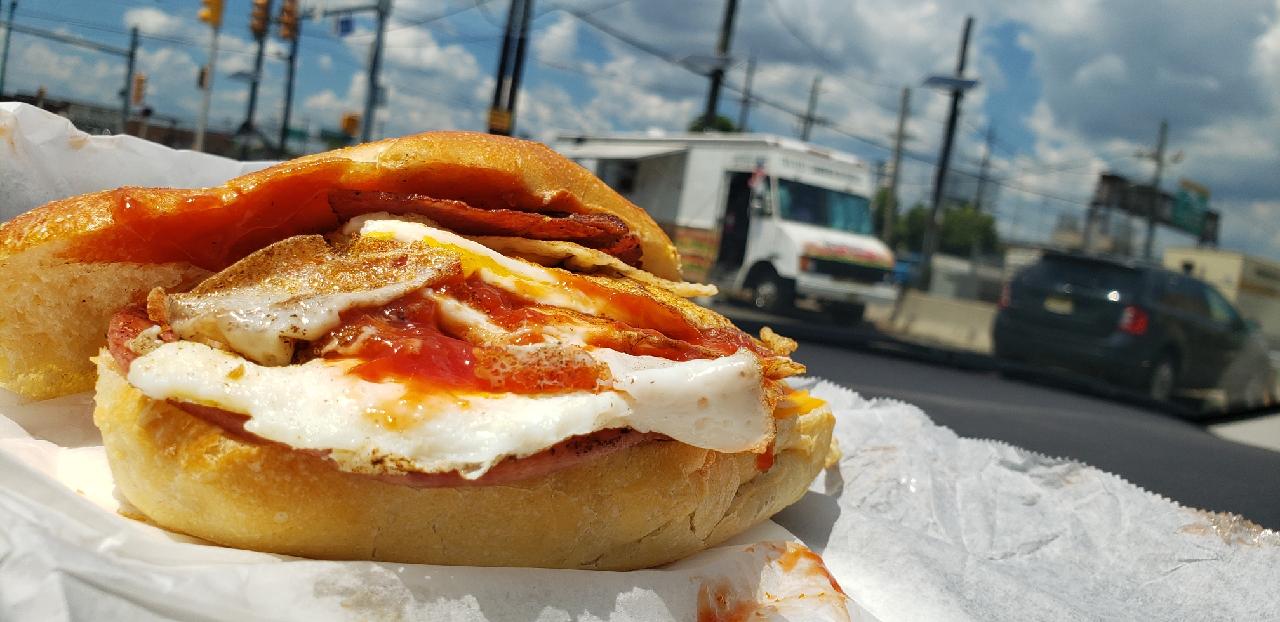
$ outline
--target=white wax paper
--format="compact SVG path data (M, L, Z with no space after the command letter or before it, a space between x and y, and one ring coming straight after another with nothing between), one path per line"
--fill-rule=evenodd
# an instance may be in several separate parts
M99 438L89 421L90 399L82 395L28 405L0 393L0 620L130 619L237 620L278 619L564 620L693 620L701 590L717 585L741 602L758 603L769 620L996 620L1110 619L1229 620L1275 619L1280 613L1280 537L1235 517L1197 512L1143 491L1120 478L1071 461L1049 458L999 443L959 438L910 405L884 400L868 401L831 384L819 383L812 391L833 403L842 455L838 467L820 476L804 499L774 518L822 556L849 598L841 598L818 569L800 564L787 573L777 561L792 545L787 531L769 522L725 545L661 569L625 573L444 567L302 560L208 545L121 517ZM89 138L56 118L28 107L0 103L0 216L7 217L58 196L129 183L194 186L215 183L248 167L200 154L177 153L127 137Z
M129 135L93 136L76 129L69 120L32 106L13 102L1 102L0 107L0 222L56 199L123 186L182 187L202 187L220 184L229 178L268 166L270 162L241 162L190 150L176 150Z

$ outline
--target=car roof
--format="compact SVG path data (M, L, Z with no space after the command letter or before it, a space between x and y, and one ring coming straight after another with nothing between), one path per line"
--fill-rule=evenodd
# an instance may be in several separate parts
M1131 257L1094 253L1086 253L1075 251L1051 250L1044 251L1042 258L1059 258L1085 262L1107 264L1134 270L1172 275L1179 274L1149 260Z

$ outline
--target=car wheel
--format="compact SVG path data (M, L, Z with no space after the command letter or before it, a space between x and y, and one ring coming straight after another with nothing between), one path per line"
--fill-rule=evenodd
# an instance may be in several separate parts
M1149 378L1147 394L1151 399L1162 402L1167 402L1172 398L1177 380L1177 369L1171 357L1166 355L1157 361L1153 367Z
M855 326L862 323L865 313L865 305L853 303L831 303L828 309L829 313L838 324L850 326Z
M757 309L772 313L780 313L788 311L792 307L794 294L792 284L782 278L771 270L766 270L757 277L752 289L752 303Z
M1269 372L1256 372L1240 388L1239 392L1229 395L1227 407L1231 409L1248 409L1257 408L1268 405L1270 398L1271 381Z

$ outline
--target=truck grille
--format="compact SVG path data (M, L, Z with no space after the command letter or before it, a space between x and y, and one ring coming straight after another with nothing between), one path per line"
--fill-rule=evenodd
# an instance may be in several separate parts
M811 257L807 258L811 271L829 275L836 279L864 283L875 283L883 281L889 273L889 269Z

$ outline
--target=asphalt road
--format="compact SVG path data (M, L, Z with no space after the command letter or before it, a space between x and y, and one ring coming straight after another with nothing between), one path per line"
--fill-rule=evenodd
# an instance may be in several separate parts
M1190 422L1110 393L1104 385L1074 381L1051 383L1046 379L1012 380L997 373L990 357L911 346L867 326L833 327L820 314L801 312L786 318L766 315L740 306L717 304L717 310L731 317L738 325L752 332L767 324L802 343L794 358L808 365L810 374L829 379L869 397L891 397L920 406L935 422L965 437L995 439L1051 456L1071 458L1119 475L1137 485L1191 507L1236 513L1270 529L1280 529L1280 453L1223 439Z
M1045 454L1075 459L1119 475L1144 488L1192 507L1237 513L1268 528L1280 529L1280 453L1231 442L1211 435L1202 428L1161 413L1028 381L1011 380L989 371L968 371L906 358L899 354L828 345L803 340L795 358L808 366L812 375L823 377L871 397L890 397L918 405L935 421L966 437L996 439Z

